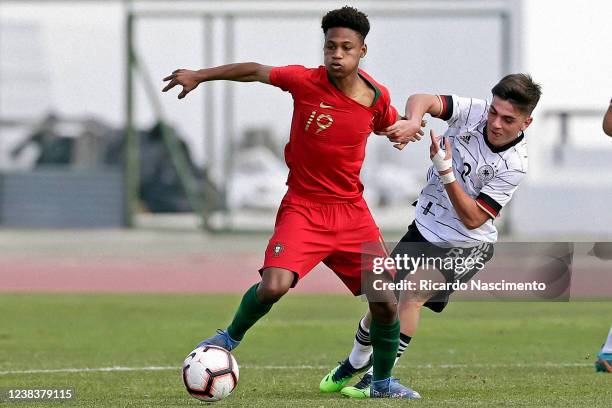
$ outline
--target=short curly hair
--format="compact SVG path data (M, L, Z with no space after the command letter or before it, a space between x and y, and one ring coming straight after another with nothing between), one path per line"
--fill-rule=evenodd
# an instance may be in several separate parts
M322 19L322 28L325 35L330 28L341 27L348 28L353 30L360 34L363 41L371 28L366 14L350 6L345 6L341 8L329 11Z

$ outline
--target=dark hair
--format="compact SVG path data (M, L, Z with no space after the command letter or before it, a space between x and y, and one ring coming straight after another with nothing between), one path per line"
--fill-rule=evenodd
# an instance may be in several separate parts
M501 79L491 90L493 95L508 101L520 111L524 113L531 114L535 108L541 96L541 86L533 81L530 75L522 73L508 75Z
M330 28L341 27L348 28L353 30L360 34L363 41L371 28L366 14L350 6L345 6L339 9L329 11L322 19L322 28L325 35Z

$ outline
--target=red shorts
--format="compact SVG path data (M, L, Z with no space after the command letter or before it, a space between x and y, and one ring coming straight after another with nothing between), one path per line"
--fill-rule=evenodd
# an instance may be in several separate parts
M387 253L379 230L373 219L365 201L361 199L354 203L321 203L313 202L288 192L281 203L277 214L274 233L267 246L263 268L275 267L289 270L297 274L292 287L321 261L338 276L354 295L361 294L361 270L371 273L372 261L373 257L385 257Z

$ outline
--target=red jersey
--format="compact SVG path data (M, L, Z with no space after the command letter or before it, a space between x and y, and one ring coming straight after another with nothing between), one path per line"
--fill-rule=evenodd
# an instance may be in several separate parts
M387 89L375 81L361 69L358 74L375 89L376 95L372 106L367 107L353 100L335 87L330 81L325 67L313 68L293 65L273 68L270 73L270 83L292 94L294 102L294 108L289 141L285 148L285 161L290 170L287 182L290 191L316 202L355 202L362 197L363 187L359 176L365 156L366 142L369 135L376 130L381 130L396 122L398 116L397 111L390 104L390 97Z

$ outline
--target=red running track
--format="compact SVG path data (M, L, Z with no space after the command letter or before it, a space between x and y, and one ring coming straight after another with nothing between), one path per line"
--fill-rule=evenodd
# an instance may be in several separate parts
M85 257L55 256L46 258L9 255L0 256L0 292L108 292L122 293L131 292L154 293L240 293L259 280L258 270L263 260L261 254L227 254L184 255L167 257L121 257L117 258L89 256ZM350 293L333 273L324 266L319 266L298 284L294 291L304 293Z

